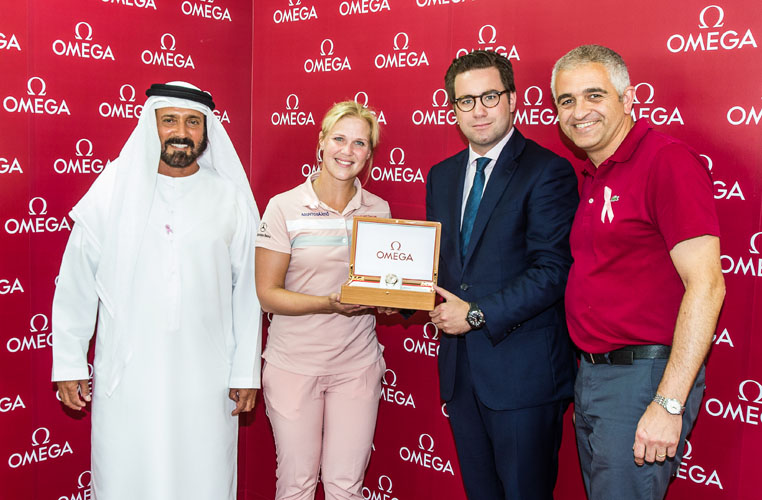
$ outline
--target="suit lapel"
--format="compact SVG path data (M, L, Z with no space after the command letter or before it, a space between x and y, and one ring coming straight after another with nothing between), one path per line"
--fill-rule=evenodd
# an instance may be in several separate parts
M513 135L503 149L489 178L480 203L463 266L465 268L473 253L475 248L484 232L491 215L497 204L503 195L518 165L517 159L525 147L525 140L518 130L514 129ZM462 189L464 174L460 185Z
M442 230L451 235L452 241L455 251L457 266L461 266L461 261L459 257L461 255L460 240L460 229L463 200L463 186L464 186L469 154L469 150L467 149L456 156L452 165L454 169L453 182L448 188L452 190L447 197L443 197L444 200L454 200L449 204L448 211L448 226Z

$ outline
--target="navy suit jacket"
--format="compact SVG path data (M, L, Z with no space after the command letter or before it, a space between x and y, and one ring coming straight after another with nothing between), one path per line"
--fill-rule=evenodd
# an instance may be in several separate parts
M442 222L438 284L466 301L477 303L485 314L486 325L465 335L466 349L476 392L483 405L496 410L525 408L572 398L576 361L565 323L563 295L572 260L569 245L569 234L578 199L576 176L569 162L515 131L501 152L485 188L475 221L465 260L461 263L460 234L461 211L468 154L468 148L432 167L426 181L426 200L427 220ZM441 397L447 402L453 395L458 344L456 336L443 334L438 357Z

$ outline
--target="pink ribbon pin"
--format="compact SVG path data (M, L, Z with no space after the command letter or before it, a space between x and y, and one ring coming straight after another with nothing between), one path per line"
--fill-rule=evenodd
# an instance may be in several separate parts
M613 221L614 215L611 202L612 192L611 188L606 186L604 189L604 204L601 215L601 221L604 222L607 215L608 217L609 223Z

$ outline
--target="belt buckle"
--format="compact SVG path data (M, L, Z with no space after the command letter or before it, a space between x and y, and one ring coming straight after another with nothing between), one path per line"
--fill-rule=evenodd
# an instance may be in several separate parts
M634 351L627 348L623 348L615 351L611 351L609 354L610 363L618 365L632 365L635 358L635 354Z
M632 365L634 362L634 352L632 351L624 351L623 354L624 354L623 359L624 357L622 364L628 365Z

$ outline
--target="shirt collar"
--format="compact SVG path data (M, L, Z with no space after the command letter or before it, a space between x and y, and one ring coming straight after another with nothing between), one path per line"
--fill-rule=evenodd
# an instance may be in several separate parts
M473 149L471 145L469 145L469 166L473 164L475 160L481 157L488 157L491 161L496 161L500 155L503 149L512 136L516 128L512 126L510 130L507 135L484 155L480 155L476 153Z
M321 208L329 210L334 210L320 202L318 197L314 190L312 183L320 175L320 171L316 171L309 175L306 179L303 185L303 197L302 201L303 205L312 210L316 210ZM349 211L357 209L362 205L368 206L370 203L366 198L362 185L357 176L354 180L354 186L356 189L356 193L347 205L344 211L345 213Z
M647 119L638 119L632 128L613 154L602 163L599 167L615 163L623 163L629 161L648 131L652 128ZM588 175L594 175L597 169L593 163L588 158L585 163L583 169L584 173Z

